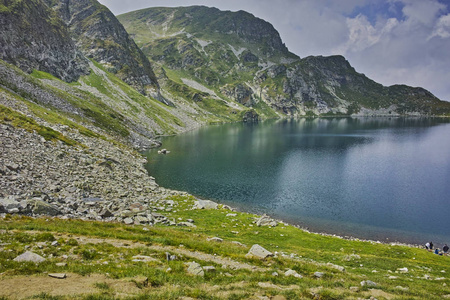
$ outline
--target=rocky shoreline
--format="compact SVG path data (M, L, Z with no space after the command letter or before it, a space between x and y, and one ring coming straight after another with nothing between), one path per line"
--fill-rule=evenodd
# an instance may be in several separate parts
M15 213L33 216L46 215L87 220L98 220L124 222L128 224L144 224L171 223L161 212L169 210L172 203L165 200L168 196L186 194L165 189L157 185L154 178L148 175L144 167L146 160L134 151L97 138L86 137L63 125L49 125L82 146L70 146L58 141L47 141L40 135L6 124L0 124L0 213Z

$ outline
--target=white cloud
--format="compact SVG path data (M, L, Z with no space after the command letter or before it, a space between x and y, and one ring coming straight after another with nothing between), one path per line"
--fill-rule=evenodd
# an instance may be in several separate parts
M448 15L441 16L438 21L434 28L432 33L429 39L434 38L432 37L449 38L450 36L450 14L446 14Z
M404 5L403 12L406 17L408 21L415 22L419 23L426 26L432 26L436 19L436 15L441 11L445 9L445 5L442 4L435 0L419 0L421 1L413 0L402 0L398 2L402 2Z

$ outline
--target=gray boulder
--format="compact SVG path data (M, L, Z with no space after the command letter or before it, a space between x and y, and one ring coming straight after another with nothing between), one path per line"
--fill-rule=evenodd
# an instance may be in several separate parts
M199 276L204 276L204 271L200 264L199 264L195 262L189 262L191 263L187 263L188 267L187 272L192 275Z
M283 274L287 277L292 276L296 278L302 278L302 275L298 274L295 270L289 269Z
M277 226L277 222L265 214L259 218L256 222L256 225L259 226L269 226L273 227Z
M361 286L374 287L378 286L377 285L375 282L368 280L360 282Z
M261 259L264 259L268 257L274 256L274 254L257 244L254 244L249 251L245 256L248 258L252 258L253 257Z
M32 213L36 215L45 215L54 216L61 215L62 213L58 208L45 202L41 200L32 200L31 203L32 209Z
M20 262L30 262L39 263L45 261L45 258L35 253L28 251L27 251L13 259L15 260L13 261Z
M1 198L0 199L0 213L11 213L17 210L21 207L21 204L13 197L15 196L7 196L9 197Z
M212 238L207 238L207 241L218 242L223 242L223 239L218 237L210 237Z
M218 204L210 200L197 200L194 205L193 209L216 209L218 208Z
M134 220L132 218L128 217L127 219L126 217L123 221L126 225L130 225L134 223Z

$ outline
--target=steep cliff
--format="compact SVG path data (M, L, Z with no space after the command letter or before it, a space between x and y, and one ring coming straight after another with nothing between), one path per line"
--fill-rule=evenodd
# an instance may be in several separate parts
M48 4L55 8L70 30L71 34L77 45L87 58L91 58L102 64L108 71L115 74L124 81L132 86L142 93L150 92L155 93L158 87L158 84L151 66L148 60L130 37L122 25L108 9L94 0L47 0Z
M0 0L0 58L19 67L30 74L34 68L35 69L47 72L62 80L70 82L78 79L80 75L87 74L89 69L87 61L81 54L72 40L71 35L67 27L57 15L41 0Z

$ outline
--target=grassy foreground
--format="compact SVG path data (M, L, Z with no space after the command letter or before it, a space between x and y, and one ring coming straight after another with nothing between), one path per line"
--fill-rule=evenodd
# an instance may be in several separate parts
M34 218L6 215L0 223L0 299L28 298L33 299L367 299L440 299L450 297L449 277L450 269L450 257L435 255L422 249L404 246L381 244L373 242L352 241L305 232L287 224L280 223L275 227L258 227L253 223L256 216L220 208L216 210L191 210L195 199L190 196L174 196L160 203L163 213L178 224L192 218L196 227L178 226L158 226L154 227L53 218ZM276 255L263 260L245 257L252 244L259 244ZM45 257L46 261L38 264L18 262L12 260L25 251L31 251ZM216 270L206 271L204 276L188 275L186 263L194 261L203 266L213 266ZM68 278L58 279L49 277L47 273L66 273ZM296 271L301 277L285 276L285 272L290 269ZM372 281L377 286L360 285L364 281ZM166 255L175 255L176 259L168 261ZM222 242L207 239L212 237L220 237Z

